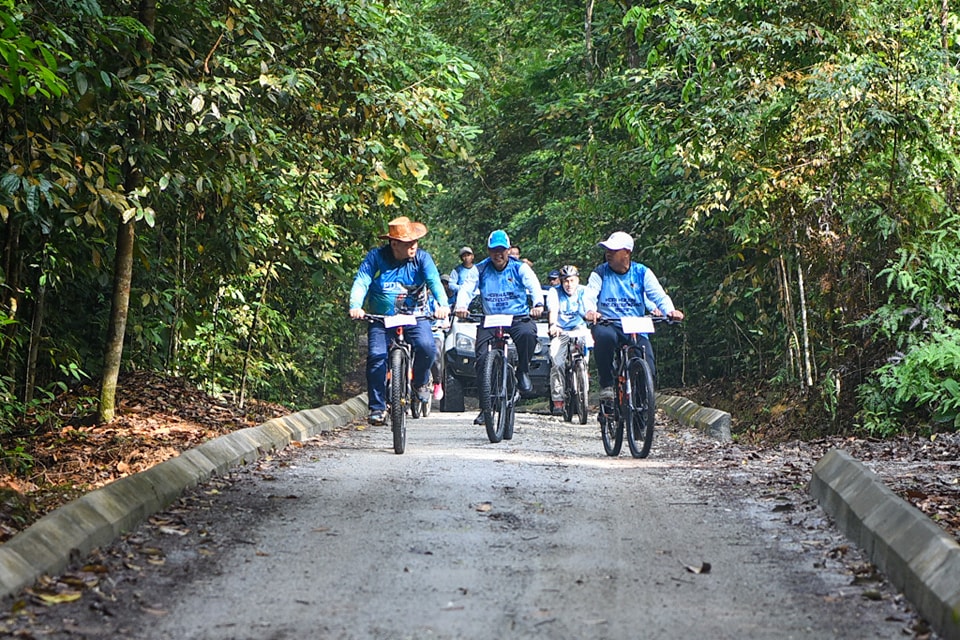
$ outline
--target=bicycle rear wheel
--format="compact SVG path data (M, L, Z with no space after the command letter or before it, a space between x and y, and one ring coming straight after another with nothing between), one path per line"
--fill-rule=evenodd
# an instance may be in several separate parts
M655 418L655 399L652 375L649 366L643 358L636 358L631 361L629 372L631 380L631 395L629 399L631 419L626 424L629 448L633 457L638 458L645 458L649 453L652 443Z
M402 454L405 449L406 432L405 423L405 408L408 401L408 387L407 376L409 369L409 361L405 352L401 349L395 349L390 352L390 377L388 390L390 399L390 415L394 450L396 454Z
M504 404L502 399L503 391L503 373L504 369L503 354L499 351L492 350L484 354L480 370L480 379L478 383L478 396L480 408L483 413L486 431L490 442L495 443L502 441L504 425L500 418Z
M511 440L514 434L515 414L515 405L517 397L516 386L516 378L513 366L508 364L506 374L505 394L502 399L503 406L498 416L498 420L502 425L503 440Z
M589 388L589 380L587 366L585 360L579 360L575 363L573 375L574 389L574 394L576 398L576 412L581 426L587 424L589 400L588 398ZM570 412L573 412L573 407Z

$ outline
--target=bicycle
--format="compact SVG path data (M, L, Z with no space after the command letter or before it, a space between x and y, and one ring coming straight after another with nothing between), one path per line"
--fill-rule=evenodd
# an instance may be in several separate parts
M567 337L564 373L564 400L563 417L566 422L572 422L574 414L578 417L579 424L583 425L587 423L588 417L588 408L589 378L586 355L587 344L587 338L590 334L588 329L582 327L574 330L563 332Z
M488 439L493 443L513 439L516 402L519 397L514 363L517 355L509 349L511 341L506 329L512 325L515 317L509 314L471 314L467 317L472 321L482 323L483 328L494 328L494 335L488 346L487 352L480 354L478 369L478 398Z
M413 346L405 340L404 327L417 325L419 316L407 314L385 315L367 314L361 319L371 322L381 322L386 329L397 329L388 347L387 394L388 415L391 425L395 454L404 454L406 441L406 406L410 404L412 417L419 417L421 403L413 387Z
M619 323L623 331L630 338L614 353L615 387L614 402L601 401L598 418L605 452L609 456L619 456L625 430L631 454L635 458L644 458L648 456L652 443L656 410L653 375L646 358L646 346L637 342L637 335L653 333L653 323L661 321L662 317L645 316L614 319L600 318L597 323L612 325Z

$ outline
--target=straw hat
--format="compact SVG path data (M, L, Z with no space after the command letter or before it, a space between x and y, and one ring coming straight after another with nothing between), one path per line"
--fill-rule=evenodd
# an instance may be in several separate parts
M388 224L388 233L380 236L381 239L390 240L397 240L403 242L412 242L426 235L428 229L423 223L411 221L407 216L402 216L391 220Z

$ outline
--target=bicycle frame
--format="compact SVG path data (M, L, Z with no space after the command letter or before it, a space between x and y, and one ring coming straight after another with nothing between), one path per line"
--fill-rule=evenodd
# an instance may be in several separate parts
M478 358L478 397L488 438L493 443L499 442L503 439L512 439L514 430L515 405L518 395L514 367L510 360L510 338L507 329L513 324L514 316L509 314L494 314L486 315L470 314L470 319L480 322L484 328L493 329L493 337L488 344L487 352Z
M625 429L633 458L643 458L648 455L652 441L655 416L655 403L652 372L647 362L645 345L638 344L637 335L653 333L654 316L625 317L618 320L600 319L603 324L618 323L628 339L614 354L615 386L615 400L610 408L602 401L599 416L603 442L606 453L611 456L619 455Z
M586 424L588 403L589 380L586 368L586 353L587 339L590 334L586 328L579 328L572 331L562 331L567 336L564 371L564 418L567 422L572 421L574 415L578 415L580 424ZM577 381L578 375L584 379Z
M395 454L401 454L405 451L406 435L406 408L413 400L413 346L405 340L404 327L417 325L418 316L406 314L386 315L367 314L363 317L370 322L381 322L387 330L394 329L396 334L390 339L387 354L386 390L388 397L388 415L390 420Z

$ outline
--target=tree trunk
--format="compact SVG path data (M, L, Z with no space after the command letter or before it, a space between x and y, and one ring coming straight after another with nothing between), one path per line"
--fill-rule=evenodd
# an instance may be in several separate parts
M804 377L806 388L809 389L813 387L813 366L810 344L808 324L808 317L803 274L802 262L798 250L797 261L797 268L799 299L801 311L803 343L804 367Z
M100 424L111 422L115 415L116 390L121 362L132 280L133 250L135 242L135 223L133 219L118 226L111 314L104 360L104 368L102 376L99 413Z
M126 323L128 315L132 277L133 253L135 242L135 217L121 222L118 228L114 270L112 305L104 358L100 395L99 420L101 424L109 422L114 418L116 406L116 389L122 357ZM141 0L138 9L138 18L150 34L155 32L156 10L156 0ZM128 194L142 183L142 176L136 167L128 164L125 179L125 189ZM137 43L142 65L148 63L152 53L152 43L142 36ZM133 134L132 146L136 146L144 139L144 128L142 120Z
M594 5L594 0L587 0L586 6L584 30L585 46L585 54L584 59L586 83L588 87L593 87L593 58L592 35L592 20Z
M265 302L272 270L272 262L267 264L263 282L257 306L255 310L248 336L247 348L244 356L239 393L239 401L238 405L241 409L245 407L246 385L248 374L249 363L258 328L260 312Z

